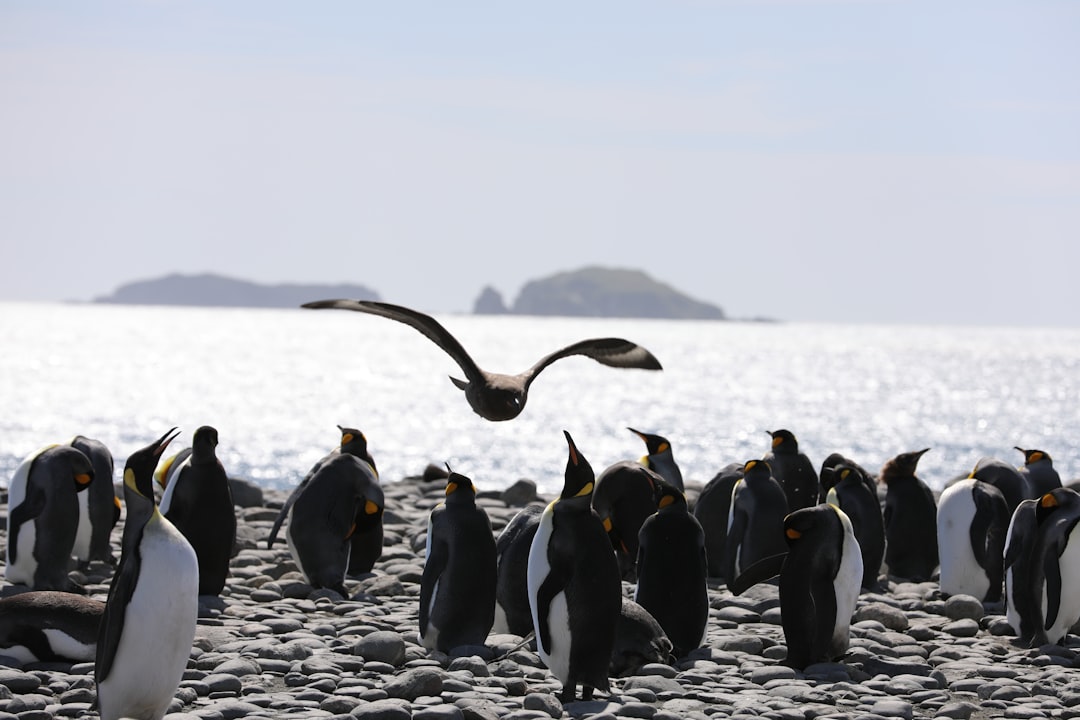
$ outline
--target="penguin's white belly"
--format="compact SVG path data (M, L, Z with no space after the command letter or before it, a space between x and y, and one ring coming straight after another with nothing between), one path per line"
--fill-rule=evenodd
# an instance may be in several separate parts
M146 528L141 547L142 562L139 580L125 612L123 630L108 678L100 683L101 720L124 717L152 720L163 717L174 696L191 652L198 614L198 561L191 546L173 526L162 520Z
M1061 578L1061 593L1058 612L1054 624L1046 630L1049 643L1058 643L1080 619L1080 538L1073 537L1076 533L1075 529L1070 535L1064 551L1058 559ZM1044 582L1042 615L1045 619L1048 600Z
M4 577L11 583L33 586L34 578L38 564L33 552L36 540L36 529L34 520L30 520L22 524L19 531L17 544L18 550L18 561L11 564L9 556Z
M850 623L859 596L864 568L862 558L861 548L853 533L847 532L844 537L840 567L834 580L834 592L836 600L836 613L831 648L836 655L847 651L850 640Z
M72 553L81 563L89 560L92 528L89 512L89 488L77 494L79 513L75 541Z
M975 516L975 508L971 487L975 480L965 480L952 485L943 492L939 504L937 528L939 549L940 577L940 591L946 595L966 594L981 599L985 597L990 585L989 579L977 561L971 544L970 529Z
M434 611L437 606L438 598L439 582L437 579L433 586L431 595L428 606L428 620L426 628L421 628L421 640L422 644L425 648L433 650L437 648L440 629L434 624L433 619Z
M46 628L42 630L54 653L63 657L88 662L95 660L96 643L83 643L60 630L53 628Z
M569 676L570 655L572 640L570 631L568 607L565 592L559 592L552 600L547 620L550 633L551 647L540 651L538 642L538 654L556 678L565 683Z
M310 584L311 580L306 571L301 561L293 540L291 531L292 527L291 522L286 528L285 536L287 545L294 563L303 575L306 581Z
M553 502L545 509L530 547L527 576L527 583L534 630L536 635L538 655L549 669L561 682L565 682L569 675L570 641L569 615L565 592L561 591L552 599L546 619L550 633L550 647L546 647L540 639L539 622L538 591L550 572L547 551L553 530Z

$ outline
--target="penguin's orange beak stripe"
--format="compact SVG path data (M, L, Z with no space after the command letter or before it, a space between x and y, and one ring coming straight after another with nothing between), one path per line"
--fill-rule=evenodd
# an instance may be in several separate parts
M350 539L353 534L354 533L356 528L356 524L354 522L350 527L349 531L345 534L345 539Z

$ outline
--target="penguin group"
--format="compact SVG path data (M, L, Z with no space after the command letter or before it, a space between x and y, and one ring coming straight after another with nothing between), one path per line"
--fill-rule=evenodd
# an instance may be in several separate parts
M1022 466L986 457L936 495L918 473L918 463L930 448L899 453L885 461L876 475L842 453L831 453L817 471L790 428L766 430L769 440L758 456L727 463L703 486L688 482L676 461L672 440L653 432L626 428L646 445L644 456L607 463L598 473L566 429L561 491L549 503L528 503L496 533L472 478L446 466L441 495L415 548L423 556L415 636L425 651L449 655L485 645L492 632L518 635L561 685L561 702L590 701L628 667L618 660L629 642L651 662L676 663L709 643L710 586L739 596L760 583L776 583L788 665L800 670L817 663L841 660L848 651L858 598L890 581L938 582L940 596L970 595L987 604L1000 603L1020 642L1033 646L1062 642L1080 615L1080 493L1063 485L1046 450L1015 447L1024 457ZM203 603L226 593L237 542L237 518L228 474L217 454L219 431L206 424L195 429L190 446L169 457L164 452L179 434L176 427L127 457L117 495L112 454L101 442L82 436L28 454L9 483L5 578L25 591L0 600L0 652L25 662L92 660L99 716L161 719L173 700L189 658ZM265 545L270 550L282 532L293 566L313 591L337 601L355 600L346 582L372 573L382 556L386 496L367 438L357 427L338 425L338 441L303 476L279 509ZM403 322L434 342L457 363L466 379L450 378L474 413L491 422L513 421L524 410L530 388L544 367L576 354L615 368L660 371L660 362L643 346L619 337L588 338L558 349L515 376L483 371L441 323L408 307L368 301L324 300L303 307L345 309ZM89 598L69 570L94 563L109 567L113 575L105 601ZM109 538L122 517L124 524L118 560Z

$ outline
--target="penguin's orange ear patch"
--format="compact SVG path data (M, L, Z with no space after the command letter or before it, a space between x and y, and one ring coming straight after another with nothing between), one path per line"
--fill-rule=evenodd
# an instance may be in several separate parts
M352 433L343 433L341 440L341 445L343 446L353 441L354 437Z
M1048 493L1043 495L1040 501L1040 505L1045 508L1057 507L1059 503L1058 502L1056 497L1052 493Z
M785 530L786 537L793 540L801 538L801 533L797 530L793 528L789 528Z
M593 491L594 485L592 482L588 482L578 493L576 493L575 497L582 497L591 494Z
M449 482L446 487L445 494L448 496L455 492L458 488L458 484L455 482Z
M1027 463L1034 463L1044 458L1044 453L1037 451L1032 453L1031 454Z
M603 526L606 532L611 532L613 525L610 517L603 518Z
M667 443L663 443L658 447L657 451L658 453L662 453L667 451L670 449L670 445Z
M671 505L675 502L674 496L670 495L664 495L659 502L658 505L659 508L664 508Z
M370 515L378 513L379 509L379 505L373 501L369 500L365 504L365 512Z
M87 486L91 481L91 476L85 473L81 473L74 476L75 481L81 486Z

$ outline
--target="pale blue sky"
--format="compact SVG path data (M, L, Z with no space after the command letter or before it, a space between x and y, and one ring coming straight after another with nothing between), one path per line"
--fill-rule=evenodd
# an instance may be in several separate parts
M469 311L483 286L493 284L510 303L526 281L588 265L637 268L737 317L766 316L799 321L1078 325L1080 258L1080 2L1000 2L776 1L470 3L272 2L52 2L3 0L0 4L0 300L91 299L129 281L180 272L211 271L260 282L359 282L389 300L433 312Z

